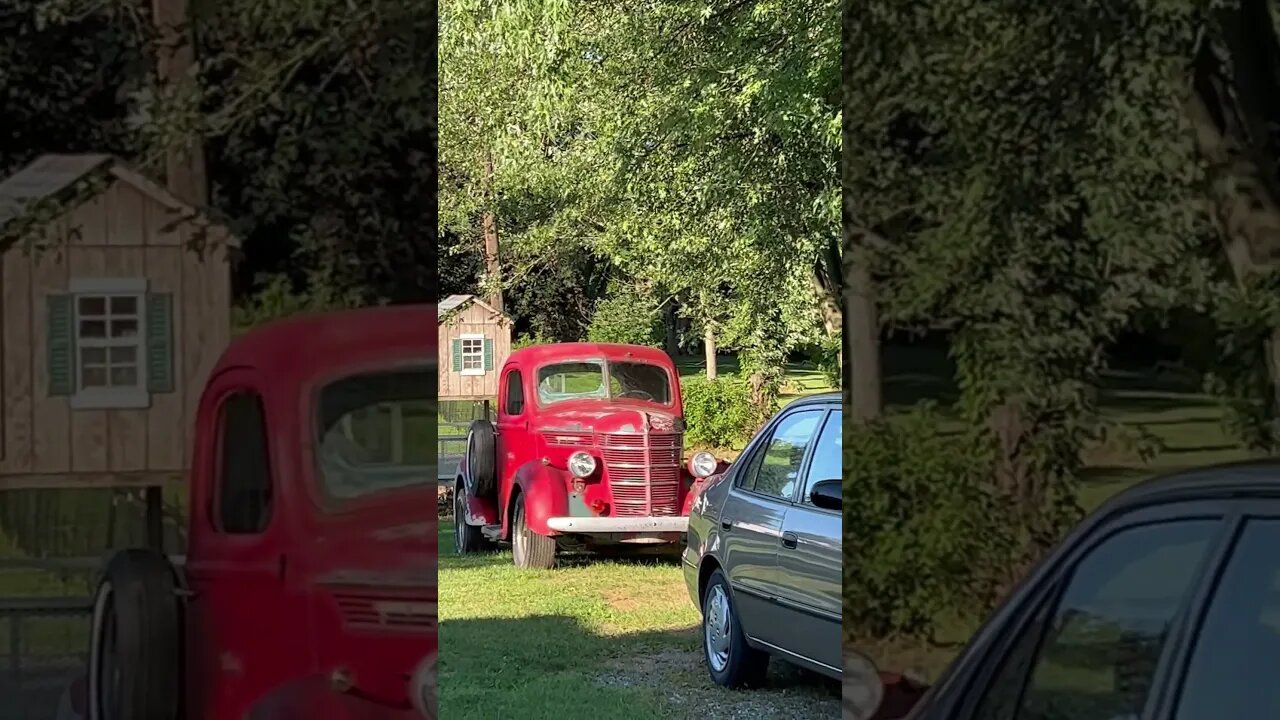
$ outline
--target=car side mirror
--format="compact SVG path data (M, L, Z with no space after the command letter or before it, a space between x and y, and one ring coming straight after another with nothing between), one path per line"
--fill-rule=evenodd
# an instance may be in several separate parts
M842 481L838 479L820 481L814 484L810 492L810 499L813 505L823 509L838 510L842 509Z

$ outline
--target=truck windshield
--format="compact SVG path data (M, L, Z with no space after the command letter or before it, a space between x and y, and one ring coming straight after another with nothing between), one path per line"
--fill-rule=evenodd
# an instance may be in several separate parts
M320 393L317 451L322 483L326 494L337 499L351 499L390 489L433 483L435 472L435 372L428 367L352 376L329 384Z
M601 359L550 364L539 368L537 390L540 404L546 405L566 400L591 398L604 399L636 399L668 405L673 401L667 369L660 366L642 362L624 361L607 363Z

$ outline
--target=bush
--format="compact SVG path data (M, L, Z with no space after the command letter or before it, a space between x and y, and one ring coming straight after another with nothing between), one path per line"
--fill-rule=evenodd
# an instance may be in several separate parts
M663 340L662 314L655 308L656 300L646 294L625 290L611 295L598 301L586 335L590 342L631 344L655 347L661 347Z
M557 341L545 335L540 331L533 331L529 333L520 335L513 340L512 346L512 350L516 350L531 346L549 344L555 343Z
M844 441L844 619L846 632L851 638L905 636L932 637L940 620L986 613L1002 590L1003 573L1017 551L1011 508L992 493L993 455L990 442L978 434L944 434L939 431L939 418L928 407L860 427L846 426Z
M830 387L840 388L842 379L841 357L842 341L840 335L825 337L810 350L810 359Z
M687 425L686 439L690 445L723 448L748 440L756 427L756 410L752 403L749 389L744 382L731 378L718 378L712 381L701 376L682 380L682 391L685 417Z

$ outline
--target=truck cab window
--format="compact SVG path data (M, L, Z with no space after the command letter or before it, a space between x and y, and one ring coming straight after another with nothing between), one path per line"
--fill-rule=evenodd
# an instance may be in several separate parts
M505 413L509 415L519 415L523 412L524 404L524 395L522 381L522 376L520 370L512 370L507 375Z
M271 515L272 483L266 431L266 421L261 397L254 392L242 391L231 396L223 402L220 418L220 464L217 527L221 532L231 534L256 534L266 529Z

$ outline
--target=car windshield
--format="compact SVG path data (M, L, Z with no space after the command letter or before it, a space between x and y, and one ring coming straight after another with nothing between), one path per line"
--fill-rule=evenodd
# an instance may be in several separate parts
M539 404L546 405L567 400L591 398L608 400L635 399L668 405L673 401L668 371L659 365L634 361L606 362L602 360L586 360L550 364L538 369L537 386Z
M435 369L425 367L357 375L339 380L324 387L320 394L317 452L322 484L327 495L339 499L352 499L391 489L427 484L435 481Z

